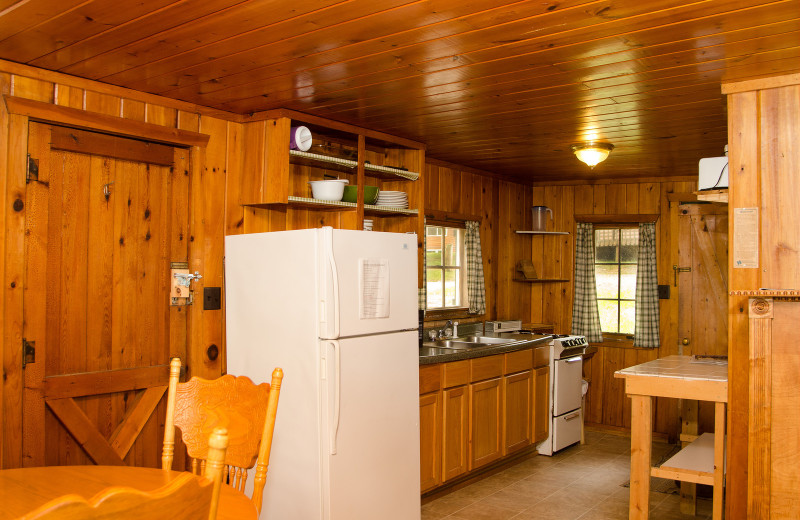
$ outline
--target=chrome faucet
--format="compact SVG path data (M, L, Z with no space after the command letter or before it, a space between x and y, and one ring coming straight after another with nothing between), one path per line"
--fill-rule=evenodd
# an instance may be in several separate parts
M452 320L448 320L443 329L438 330L438 338L452 338L453 324Z

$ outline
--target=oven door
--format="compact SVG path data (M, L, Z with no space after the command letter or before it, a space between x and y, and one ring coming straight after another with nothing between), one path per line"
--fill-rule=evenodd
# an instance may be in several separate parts
M582 383L582 356L576 356L564 359L559 359L554 361L553 407L553 415L558 416L577 409L581 407L582 393L581 385Z

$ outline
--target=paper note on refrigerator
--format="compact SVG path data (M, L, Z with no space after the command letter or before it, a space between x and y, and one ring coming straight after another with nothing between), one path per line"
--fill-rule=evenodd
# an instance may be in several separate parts
M389 318L389 292L390 288L389 265L388 259L370 259L360 258L359 263L359 319Z

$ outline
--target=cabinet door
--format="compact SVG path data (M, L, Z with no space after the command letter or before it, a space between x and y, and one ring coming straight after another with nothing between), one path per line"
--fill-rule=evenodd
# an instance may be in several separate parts
M466 472L467 464L468 419L469 415L467 385L444 390L443 394L442 427L443 434L442 453L443 469L442 467L443 483Z
M420 465L421 491L423 492L438 486L441 482L441 444L442 440L441 429L441 393L437 391L420 396Z
M549 383L550 375L549 365L533 370L533 409L532 413L533 423L533 442L537 443L547 439L549 432L549 413L550 401L549 397L550 385Z
M503 445L503 455L507 454L527 446L531 443L532 422L531 418L532 414L531 400L532 396L532 370L528 370L515 374L503 377L503 406L504 414Z
M496 378L470 384L470 470L492 462L501 457L502 451L501 420L502 408L501 396L502 392L501 378Z

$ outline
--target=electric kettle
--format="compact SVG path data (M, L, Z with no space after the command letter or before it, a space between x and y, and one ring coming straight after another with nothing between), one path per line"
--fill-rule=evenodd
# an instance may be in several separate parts
M552 221L553 213L551 209L545 206L532 206L532 231L546 231L547 225L547 213L550 212L550 218Z

